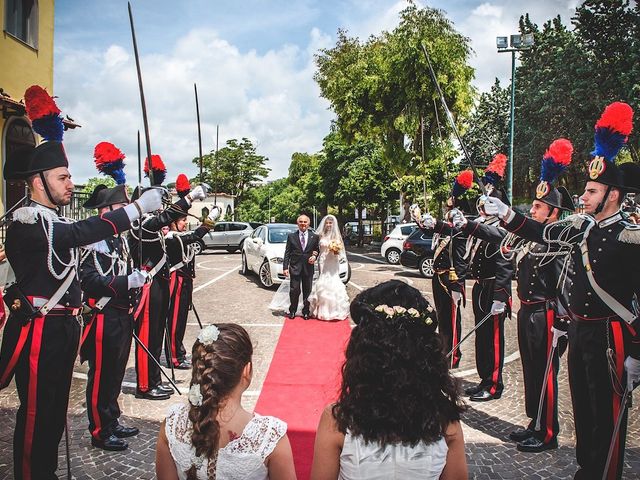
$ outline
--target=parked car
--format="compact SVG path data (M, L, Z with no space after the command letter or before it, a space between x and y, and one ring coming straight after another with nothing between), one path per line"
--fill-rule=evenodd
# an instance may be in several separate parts
M403 247L403 251L400 257L400 262L403 266L411 268L417 268L423 277L429 278L433 276L434 272L434 260L433 262L434 251L432 247L433 231L425 231L418 228L404 241Z
M242 261L240 273L246 275L251 271L258 274L261 285L267 289L286 280L283 271L283 263L286 244L288 234L299 230L296 224L279 224L275 223L259 226L242 245ZM346 259L341 260L339 274L342 282L346 284L350 280L351 271L349 263ZM318 272L316 267L316 277Z
M408 237L417 227L416 223L406 223L404 224L399 224L385 237L381 246L381 255L391 264L395 265L400 263L400 256L403 250L403 246L404 242Z
M202 249L225 249L231 253L235 252L241 248L246 238L250 236L254 230L250 223L246 222L230 222L222 221L216 223L212 229L203 237L200 245Z
M343 240L346 245L354 245L358 243L359 237L359 225L357 221L350 222L346 222L343 227ZM363 244L368 244L372 242L373 236L373 231L371 223L363 222Z

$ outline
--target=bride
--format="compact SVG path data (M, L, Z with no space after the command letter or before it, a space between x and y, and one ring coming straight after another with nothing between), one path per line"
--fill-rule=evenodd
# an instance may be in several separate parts
M327 215L321 220L316 232L320 237L320 252L316 263L320 274L314 281L309 299L311 308L310 317L321 320L343 320L349 315L349 298L345 286L340 279L339 272L340 259L347 257L336 217L332 215ZM289 305L289 282L287 279L279 288L269 306L270 310L287 310Z

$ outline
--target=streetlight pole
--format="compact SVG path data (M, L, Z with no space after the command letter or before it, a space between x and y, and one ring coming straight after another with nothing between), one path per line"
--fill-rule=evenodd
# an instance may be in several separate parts
M509 139L509 154L507 174L507 195L510 201L512 201L513 179L514 153L515 119L515 92L516 70L516 52L526 50L532 47L534 43L534 37L532 33L521 35L510 35L510 48L508 48L507 41L507 37L496 37L496 44L498 49L498 53L510 52L512 56L511 83L510 116Z

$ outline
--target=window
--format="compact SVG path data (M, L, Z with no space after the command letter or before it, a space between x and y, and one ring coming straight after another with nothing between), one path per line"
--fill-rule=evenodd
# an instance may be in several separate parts
M216 232L224 232L225 230L225 224L223 223L218 223L214 225L213 231Z
M237 223L233 223L229 225L229 230L232 231L238 231L243 230L247 228L247 225Z
M404 226L406 227L401 227L401 231L402 235L409 235L413 232L415 228L418 228L415 226Z
M262 240L263 244L266 240L266 228L262 227L259 230L259 238Z
M37 0L5 0L5 32L31 46L37 49L38 29L38 7Z

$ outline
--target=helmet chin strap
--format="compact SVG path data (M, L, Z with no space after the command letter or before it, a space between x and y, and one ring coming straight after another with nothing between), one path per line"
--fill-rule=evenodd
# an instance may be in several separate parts
M601 213L604 208L605 204L606 201L611 191L612 188L609 184L603 198L596 208L594 212L594 215Z
M43 184L45 192L50 202L57 208L60 206L54 201L54 200L52 196L47 182L45 178L44 172L39 172L39 176Z
M549 220L553 214L556 209L556 207L550 207L548 215L546 217L542 223L542 225L546 225Z

